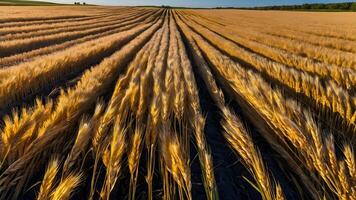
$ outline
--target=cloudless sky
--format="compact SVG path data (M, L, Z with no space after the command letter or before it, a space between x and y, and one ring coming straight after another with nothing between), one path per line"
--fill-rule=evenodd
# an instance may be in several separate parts
M47 0L49 1L63 3L73 3L74 1L87 2L85 3L104 5L128 5L132 6L137 5L167 5L174 6L197 7L214 7L221 6L228 7L226 6L243 7L261 6L274 5L286 5L293 4L316 3L331 3L344 2L348 0Z

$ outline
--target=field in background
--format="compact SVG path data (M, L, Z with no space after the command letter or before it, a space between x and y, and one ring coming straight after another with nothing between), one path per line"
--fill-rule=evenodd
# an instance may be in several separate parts
M356 13L331 13L225 10L161 9L157 8L53 6L47 7L0 7L0 199L207 199L211 200L220 199L356 199L356 166L355 162L356 122Z

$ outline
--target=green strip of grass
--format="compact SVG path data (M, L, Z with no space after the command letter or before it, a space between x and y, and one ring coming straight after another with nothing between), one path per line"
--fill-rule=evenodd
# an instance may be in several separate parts
M18 0L17 0L0 0L0 6L32 6L43 6L58 5L62 5L64 4L52 3L54 2L37 1Z

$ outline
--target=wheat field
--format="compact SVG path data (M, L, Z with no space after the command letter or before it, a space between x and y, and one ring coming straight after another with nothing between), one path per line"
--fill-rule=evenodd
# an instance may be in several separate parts
M200 199L215 200L260 199L264 200L301 199L329 199L356 200L356 166L355 162L356 136L356 13L335 13L195 9L177 9L138 7L62 6L36 7L10 7L2 6L0 12L0 200L32 199L43 200L90 199L150 199Z

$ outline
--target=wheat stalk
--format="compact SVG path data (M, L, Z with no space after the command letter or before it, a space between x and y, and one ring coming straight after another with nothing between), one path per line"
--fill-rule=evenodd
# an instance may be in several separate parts
M49 163L42 181L39 193L37 196L37 200L41 200L48 199L54 187L55 183L55 179L57 175L59 168L59 164L57 159L54 159L49 162Z
M50 199L53 200L65 200L70 199L71 196L74 191L73 190L77 187L78 187L82 179L82 175L80 174L70 174L56 187L50 196ZM45 197L48 198L48 197L49 196Z
M105 151L102 158L104 164L106 168L106 174L104 184L100 193L100 197L103 199L108 199L110 198L110 194L114 187L117 179L121 171L122 165L122 158L125 152L125 138L126 130L123 126L121 121L115 120L115 122L113 130L111 136L111 140L109 146Z
M160 136L160 141L163 154L162 154L164 161L165 165L180 189L180 199L184 199L183 196L183 191L187 199L192 199L191 192L191 177L189 165L189 161L184 155L188 152L184 152L181 144L178 139L176 134L170 133L169 127L165 126L164 130Z
M138 171L139 163L143 145L142 144L142 133L143 131L140 125L136 125L136 127L133 135L131 138L131 144L128 153L128 164L130 172L130 183L129 198L133 200L135 199L136 186L137 182Z

